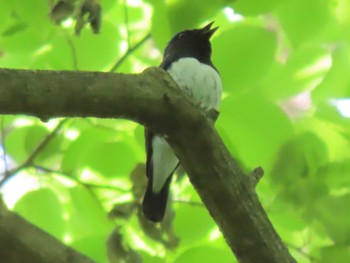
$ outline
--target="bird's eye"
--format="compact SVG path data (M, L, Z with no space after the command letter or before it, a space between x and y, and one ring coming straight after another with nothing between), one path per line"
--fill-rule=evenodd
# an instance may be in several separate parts
M178 34L178 38L182 38L185 34L186 33L182 32Z

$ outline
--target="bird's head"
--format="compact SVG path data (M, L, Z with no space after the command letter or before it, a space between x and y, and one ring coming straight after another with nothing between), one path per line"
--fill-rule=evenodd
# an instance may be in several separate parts
M210 39L215 32L219 28L217 27L212 28L213 22L212 22L200 29L187 30L177 33L170 41L167 46L165 50L164 57L165 61L168 58L177 59L183 57L194 57L200 60L210 60L211 52L211 48Z

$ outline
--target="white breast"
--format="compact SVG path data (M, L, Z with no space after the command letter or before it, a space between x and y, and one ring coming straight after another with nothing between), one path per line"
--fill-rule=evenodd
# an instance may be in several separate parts
M158 193L161 191L165 183L168 178L174 171L178 165L179 161L175 154L170 146L164 138L160 136L154 136L152 141L153 153L152 157L153 167L153 183L152 188L153 192Z
M195 58L182 58L172 64L168 71L181 88L185 90L190 96L194 98L195 102L199 104L202 108L207 109L213 108L218 110L221 99L222 91L222 84L221 79L218 73L215 69L208 65L201 63Z
M205 64L200 63L197 59L191 58L183 58L172 64L168 71L181 88L187 92L195 101L200 106L204 109L208 109L213 108L218 110L221 99L222 89L222 84L220 76L215 69ZM153 181L152 190L156 193L160 192L169 175L174 171L179 161L170 146L162 136L155 136L152 141L153 153L152 159L153 165Z

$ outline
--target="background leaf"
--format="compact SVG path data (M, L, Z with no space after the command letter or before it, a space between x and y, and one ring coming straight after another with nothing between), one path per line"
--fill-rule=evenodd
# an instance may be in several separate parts
M223 98L216 127L229 150L246 173L261 165L266 173L256 188L260 200L282 239L298 262L349 262L349 219L348 211L350 184L350 120L350 80L349 69L350 21L348 0L293 0L198 1L194 0L97 1L102 9L100 34L93 34L88 22L82 29L80 36L75 36L76 16L67 17L59 24L53 23L49 14L56 1L0 1L0 67L9 68L56 70L84 70L107 71L117 64L116 73L138 73L148 67L160 65L165 45L178 30L198 28L213 20L219 28L212 38L212 60L223 81ZM173 210L163 224L155 226L146 223L139 209L146 182L145 169L144 128L129 121L109 119L77 118L67 121L47 145L41 149L33 162L23 165L44 138L50 134L58 121L43 123L29 116L1 116L0 121L0 175L11 174L1 190L8 205L27 219L98 262L107 262L106 241L113 230L120 234L120 246L126 255L132 253L134 258L142 258L143 262L235 262L234 257L204 206L187 179L181 176L172 183ZM79 10L83 1L75 1L75 11Z

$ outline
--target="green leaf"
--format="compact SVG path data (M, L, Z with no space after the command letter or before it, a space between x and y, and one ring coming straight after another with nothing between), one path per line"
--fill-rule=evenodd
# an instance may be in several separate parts
M16 11L16 15L23 21L34 26L41 26L50 23L48 13L49 15L49 3L48 1L36 0L26 1L18 0L13 1L15 2L14 6Z
M295 180L289 184L284 184L282 189L279 194L278 197L291 204L300 211L304 211L304 219L308 219L310 221L314 219L313 208L315 202L329 194L329 188L325 183L321 181L317 181L317 179L308 177L310 175L304 175L305 178L298 178L301 175L295 174Z
M342 263L350 262L350 250L348 246L341 246L335 245L333 246L329 246L321 248L320 252L321 256L320 258L321 260L320 262L322 263L339 262L339 263L344 262Z
M213 60L222 78L223 82L224 90L228 92L234 92L242 89L246 86L254 86L268 71L274 60L274 56L276 47L276 39L274 33L268 31L260 27L242 24L238 24L231 29L224 31L212 40L213 48Z
M43 125L34 125L29 127L26 135L24 147L28 154L32 153L37 147L44 139L49 133L48 129L47 128L42 126Z
M332 189L338 190L339 189L349 188L350 182L350 176L348 176L350 173L350 160L346 158L346 160L334 162L329 163L319 169L318 173L320 178L321 179Z
M1 2L0 15L1 19L0 28L0 32L3 32L3 28L8 25L7 24L7 23L10 19L13 8L14 3L12 2L14 1L3 1Z
M272 10L281 3L286 0L266 0L262 1L256 0L247 0L243 1L234 1L232 5L231 5L235 12L241 14L245 16L254 16L263 14L268 12Z
M188 249L184 252L178 257L176 258L175 263L183 263L204 262L235 262L233 257L231 253L229 251L209 246L199 246L192 248Z
M80 135L68 148L63 158L62 167L63 171L69 173L78 169L81 168L81 165L84 165L84 160L86 157L88 152L92 149L97 145L103 142L113 140L115 139L116 133L111 130L106 129L102 129L95 127L89 127L88 129L82 130Z
M243 163L251 169L261 165L267 173L272 167L272 163L275 158L275 155L283 143L287 141L293 133L293 129L289 120L279 107L278 107L270 101L254 93L248 93L240 96L231 96L222 102L221 113L217 123L226 131L226 136L223 137L225 144L228 140L228 145L232 144L234 148L229 148L230 151L235 153Z
M37 148L45 139L51 132L45 127L41 125L33 125L28 128L27 133L25 137L24 146L28 156L34 152ZM36 156L35 161L36 163L45 161L47 159L52 159L59 151L60 147L63 137L57 133L45 146L45 147L41 149L38 155Z
M106 241L107 239L105 235L95 235L93 236L86 237L78 240L74 240L70 245L75 249L82 253L82 254L86 255L92 259L96 262L108 262L107 258L106 247Z
M94 170L99 172L102 175L106 177L124 176L128 176L131 172L135 166L137 162L134 152L128 143L124 142L104 142L99 144L92 148L86 153L86 157L83 161L87 166Z
M322 180L320 180L319 168L326 164L329 161L328 150L324 142L317 136L310 132L305 132L292 139L283 146L278 154L273 168L271 172L271 181L274 186L280 186L280 190L279 198L282 198L299 208L312 207L316 201L325 196L328 195L329 189L328 185Z
M120 50L119 46L122 38L118 27L107 20L102 21L103 26L99 35L94 34L91 30L82 30L81 35L73 37L73 42L75 46L76 54L75 54L78 64L78 69L81 70L100 70L100 71L109 67L115 62L118 54Z
M348 220L350 217L349 202L350 204L350 194L340 196L327 196L314 203L315 216L325 228L328 234L333 240L335 244L342 245L350 245L350 221Z
M325 76L323 80L312 93L312 98L316 103L320 103L328 101L332 98L341 98L346 96L350 96L350 75L348 74L350 66L350 49L347 47L338 47L332 54L332 65L330 70Z
M226 4L224 0L219 1L203 0L204 1L190 0L177 0L165 1L155 0L153 1L149 1L153 7L152 26L151 30L152 38L160 50L164 50L166 45L175 34L184 30L198 28L202 24L213 18ZM193 10L197 10L194 13Z
M145 142L144 127L140 125L139 124L135 130L135 139L137 143L140 147L141 148L143 149L145 146Z
M27 126L25 127L18 127L10 132L6 137L6 142L5 140L7 154L9 154L10 155L12 159L19 163L25 161L28 155L28 153L26 149L25 148L25 140L27 136L27 134L30 128L31 127Z
M142 255L142 262L145 263L164 263L164 258L156 257L158 256L148 254L143 251L140 251L140 255Z
M41 30L37 28L31 27L25 27L23 26L21 30L13 30L14 25L7 28L8 34L1 39L2 40L1 45L3 50L7 52L20 53L34 53L38 49L45 44L46 38L46 34L45 30Z
M286 1L275 11L283 28L285 33L293 45L294 46L299 46L305 42L309 41L315 38L326 26L330 16L330 6L332 5L332 1L314 0L310 0L306 1L302 0L296 0L292 1Z
M18 119L18 116L14 115L0 115L0 122L3 122L4 128L5 130L10 131L14 128L13 126L14 122ZM6 136L6 133L5 134Z
M24 30L28 27L28 24L25 23L20 21L18 21L16 22L10 26L5 30L3 31L2 36L5 37L9 37L18 33L19 33Z
M325 102L318 104L318 105L314 115L316 119L317 118L323 121L329 125L332 126L333 130L337 131L345 136L349 136L350 134L350 124L348 120L348 118L344 118L341 111L337 108L337 105L332 103L333 102Z
M274 165L274 168L271 173L271 179L275 182L279 182L288 185L294 182L296 179L312 175L321 167L328 162L328 150L325 144L316 134L309 132L305 132L293 138L281 147Z
M48 67L57 70L62 70L75 69L74 60L74 53L69 41L66 36L57 36L51 40L50 44L52 48L47 52L36 57L40 61L46 62L46 67Z
M173 33L171 29L168 17L168 13L167 8L163 0L156 0L152 2L153 8L153 12L151 28L151 32L152 38L154 41L156 45L161 51L164 50L166 45L173 35Z
M348 14L348 10L350 9L350 2L346 0L336 0L337 4L332 7L334 7L333 14L334 20L336 20L332 27L329 27L329 34L336 32L336 41L341 42L345 40L346 40L349 45L350 41L350 37L348 33L350 28L350 18Z
M176 216L174 222L174 226L175 232L181 239L181 245L187 245L202 241L207 238L208 238L210 233L216 226L213 220L210 216L207 210L203 207L194 207L190 205L186 204L179 204L176 210Z
M103 208L100 202L90 191L85 188L79 187L78 186L69 189L71 201L70 203L66 204L66 208L69 215L70 220L67 222L69 231L74 241L89 237L99 236L103 235L107 238L108 233L113 229L113 223L108 219L106 211Z
M319 81L329 69L329 65L324 65L324 62L329 59L328 51L325 48L317 46L308 46L306 47L302 47L290 53L285 64L274 63L269 72L263 79L260 85L262 86L263 92L273 99L286 99L296 95L303 91L314 88L315 83Z
M169 0L168 3L168 15L171 27L174 33L187 29L192 29L198 27L198 25L204 22L212 19L226 4L226 0L218 0L214 1L210 0L200 0L202 1L194 0ZM181 17L181 19L178 18Z
M327 147L328 154L329 158L329 161L340 160L347 158L350 154L350 142L342 131L341 127L335 125L329 122L324 121L317 118L309 118L302 122L300 128L311 132L317 135L323 142Z
M102 8L103 14L104 15L114 9L112 8L118 3L119 5L119 2L118 2L114 0L105 0L100 2ZM119 6L118 7L119 9Z
M280 198L276 198L273 203L269 206L268 211L269 217L277 231L281 235L283 239L293 240L294 236L297 231L301 231L306 228L306 224L300 213L296 213L295 209L290 205L289 200L285 201Z
M56 194L51 189L47 188L43 188L28 193L21 198L15 205L14 210L27 219L27 220L41 228L57 238L62 240L65 233L65 222L63 217L63 213L62 206Z

